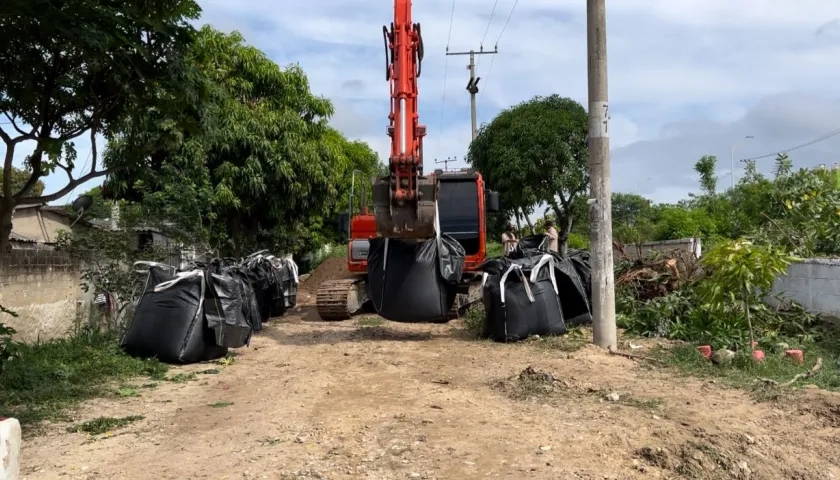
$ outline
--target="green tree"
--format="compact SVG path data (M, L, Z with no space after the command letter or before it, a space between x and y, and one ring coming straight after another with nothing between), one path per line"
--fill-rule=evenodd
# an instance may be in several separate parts
M10 170L12 171L11 178L12 191L21 191L29 179L31 174L25 170L12 166ZM45 188L43 181L39 179L35 183L30 190L30 196L38 196L42 195ZM0 179L4 178L4 168L0 166Z
M482 126L477 138L470 146L467 161L483 174L489 186L499 192L500 199L507 208L528 210L543 201L550 206L557 219L561 251L565 250L567 238L572 229L576 212L581 204L575 201L588 190L587 147L588 117L584 108L574 100L556 95L545 97L538 96L501 112L488 124Z
M347 151L359 151L358 146L342 143L326 122L333 111L330 101L312 94L305 74L296 64L282 69L259 50L247 45L239 33L224 34L206 25L199 33L188 60L207 78L212 94L206 108L195 111L201 128L196 134L180 138L167 134L168 119L146 120L139 127L157 124L158 128L144 131L144 137L163 139L137 168L123 170L109 179L108 186L115 196L135 201L148 210L147 216L179 225L179 229L233 254L259 247L293 252L305 246L308 233L317 230L338 199L338 186L354 161L348 159ZM131 154L120 137L109 143L110 154L118 164L122 156Z
M717 163L717 157L713 155L705 155L696 162L694 169L700 176L700 183L703 193L707 195L716 195L717 179L715 175L715 171Z
M96 186L81 195L90 196L93 200L93 204L84 213L84 218L88 220L95 219L99 220L111 218L112 210L112 203L104 198L103 199L102 186ZM75 213L79 213L74 210L71 203L66 206L67 209Z
M792 172L793 168L792 162L787 154L788 153L779 153L775 159L773 172L775 177L779 179L789 176Z
M652 202L648 199L640 195L631 193L613 193L611 198L612 202L612 219L614 224L618 225L625 224L632 225L649 218L653 211Z
M4 72L15 72L0 76L0 111L11 126L12 134L0 129L0 137L5 145L0 210L0 251L9 247L8 239L12 227L11 216L15 206L49 202L63 197L80 184L108 174L123 166L115 163L101 169L95 146L96 134L112 136L125 121L138 113L163 108L179 109L172 99L186 99L187 73L181 68L184 50L190 45L194 31L189 21L198 17L201 8L192 0L130 0L118 3L89 0L58 2L37 0L27 3L19 1L4 3L0 17L0 66ZM25 161L28 178L21 188L14 188L11 165L17 149L24 141L34 141L34 147ZM73 172L78 161L72 140L84 134L90 135L92 150L88 170L77 178ZM65 186L50 194L35 194L32 189L40 179L57 171L64 171L68 177ZM132 138L130 142L141 145L146 139ZM162 95L163 91L172 91L173 95Z

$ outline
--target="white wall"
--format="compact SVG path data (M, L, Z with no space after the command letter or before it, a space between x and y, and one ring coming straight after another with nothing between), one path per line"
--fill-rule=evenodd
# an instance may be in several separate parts
M840 259L807 259L800 263L789 265L788 274L777 279L772 290L772 294L780 294L801 304L810 311L834 318L840 318ZM772 300L771 303L777 303Z

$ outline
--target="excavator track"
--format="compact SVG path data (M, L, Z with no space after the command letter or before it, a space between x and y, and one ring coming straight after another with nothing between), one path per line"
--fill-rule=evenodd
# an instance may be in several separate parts
M360 312L367 300L364 278L324 281L319 287L316 297L316 307L319 317L326 321L338 321L350 319L354 315Z

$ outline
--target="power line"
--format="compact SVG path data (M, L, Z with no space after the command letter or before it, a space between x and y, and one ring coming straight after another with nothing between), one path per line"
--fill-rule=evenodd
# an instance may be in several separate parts
M507 27L518 4L519 0L515 0L515 1L504 24L502 29L495 43L495 47L497 50L498 45L504 34ZM491 74L495 58L495 54L492 59L485 78L485 90L489 80ZM495 4L494 9L495 11Z
M743 159L740 161L750 161L773 157L775 157L781 152L785 152L785 153L801 149L823 141L838 135L840 135L840 129L838 129L821 136L804 143L795 146L787 149L783 149L775 152L759 156L748 158Z
M497 45L505 32L506 28L508 25L519 1L520 0L516 0L513 5L505 23L498 38L496 42Z
M446 98L446 91L448 67L448 61L449 55L445 55L445 61L443 87L440 116L438 134L438 141L436 157L440 157L440 151L442 143L443 120L444 116L444 110ZM446 47L446 53L448 53L450 48L451 37L454 20L454 16L456 0L452 0L452 4L449 29Z
M495 0L492 11L491 12L485 32L480 43L482 46L486 39L496 8L498 4L498 0Z
M490 26L498 4L498 0L495 0L484 34L480 43L480 47L483 51L483 45L485 41L489 31ZM480 65L481 57L479 57L478 61L476 66Z

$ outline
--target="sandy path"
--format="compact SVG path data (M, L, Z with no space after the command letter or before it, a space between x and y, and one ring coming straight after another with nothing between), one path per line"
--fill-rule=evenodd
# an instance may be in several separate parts
M840 398L809 391L807 397L788 404L754 403L747 394L711 382L680 377L587 347L572 353L531 345L503 345L467 340L457 324L359 326L356 320L332 324L301 320L312 317L306 311L270 325L231 365L183 384L165 382L153 389L143 389L140 397L98 400L84 406L77 420L106 416L144 415L145 419L101 438L64 432L66 425L50 426L46 434L28 440L24 446L23 479L67 479L379 479L421 478L430 479L622 479L645 478L840 479ZM555 375L553 384L535 375L509 380L529 366ZM198 372L212 367L197 365L178 370ZM611 392L619 393L619 401L604 399ZM228 407L212 407L216 402L232 402Z

